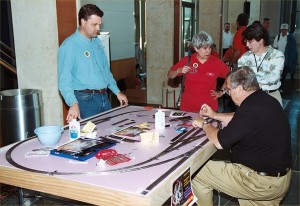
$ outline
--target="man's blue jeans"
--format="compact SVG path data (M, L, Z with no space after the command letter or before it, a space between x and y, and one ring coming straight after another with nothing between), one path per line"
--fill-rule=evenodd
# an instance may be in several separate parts
M80 110L80 115L82 119L88 118L89 117L103 112L112 109L111 104L108 98L108 93L100 93L102 94L96 93L87 93L76 91L74 91L74 93L78 102Z

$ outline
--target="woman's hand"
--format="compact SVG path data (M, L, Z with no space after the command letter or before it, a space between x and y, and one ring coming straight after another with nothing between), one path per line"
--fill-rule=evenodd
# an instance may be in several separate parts
M190 66L185 66L183 67L178 69L180 70L181 69L181 72L180 73L184 74L188 73L191 69Z
M211 90L210 91L211 96L215 97L213 98L216 99L223 96L224 92L223 94L223 91L219 91Z
M186 66L179 68L176 70L169 70L167 76L169 77L167 78L173 79L179 75L180 74L184 74L188 73L191 69L189 66Z

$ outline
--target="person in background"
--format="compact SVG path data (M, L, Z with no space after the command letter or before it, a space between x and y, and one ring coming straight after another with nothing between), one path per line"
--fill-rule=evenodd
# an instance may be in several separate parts
M223 47L223 56L224 56L227 50L232 46L232 42L233 38L231 33L230 30L230 25L227 21L224 25L223 34L222 49Z
M237 68L237 61L248 49L245 44L242 38L242 32L246 29L249 22L249 18L248 14L244 13L242 13L238 15L236 22L237 27L237 31L234 36L233 40L233 44L231 48L227 50L223 57L223 61L233 69ZM236 106L232 100L228 95L224 94L223 93L224 109L226 111L235 111L236 107ZM223 95L219 92L219 96Z
M261 24L261 22L257 20L256 20L251 23L253 24Z
M233 68L236 68L237 66L237 61L248 49L243 40L242 36L242 32L246 29L249 22L249 17L246 13L242 13L238 15L236 23L237 23L237 31L234 36L233 41L233 46L232 50L229 50L226 52L224 58L223 56L223 61ZM230 52L230 54L227 53L228 52Z
M282 93L283 86L287 75L289 72L291 75L291 79L293 79L293 75L294 75L297 63L297 59L298 55L297 46L296 40L292 34L288 32L289 26L288 24L284 23L280 26L281 33L276 36L274 40L273 47L276 48L284 53L285 57L284 68L281 77L281 84L280 89Z
M202 105L200 112L200 117L194 120L192 124L196 127L202 128L209 140L214 144L217 149L230 149L231 153L231 161L215 161L211 160L207 162L194 178L192 182L193 190L198 199L198 205L213 206L213 189L238 199L239 205L245 206L250 205L278 205L285 195L289 188L291 177L291 164L292 160L291 147L291 133L289 123L284 112L277 100L273 98L260 89L256 76L252 69L248 67L242 67L232 71L226 80L226 90L238 107L235 113L217 113L206 104ZM204 116L221 121L228 124L223 129L219 129L210 124L201 116Z
M246 28L242 34L244 40L246 44L249 49L238 61L238 67L244 66L248 66L255 72L260 88L267 93L277 99L282 106L282 100L280 92L278 90L280 86L280 79L284 64L284 54L280 51L273 48L268 44L268 38L269 38L267 30L263 26L259 24L252 24Z
M267 30L269 38L268 40L268 44L271 45L271 38L269 30L270 25L271 21L270 18L265 17L264 19L263 17L263 24L262 22L263 27Z
M119 90L110 70L106 54L103 45L97 36L99 33L102 22L102 18L104 14L96 5L91 4L87 4L80 8L78 15L79 28L61 44L58 53L58 83L60 92L68 106L70 107L66 118L68 122L72 119L83 118L87 118L110 109L111 109L111 104L108 98L107 88L109 88L117 97L121 105L127 105L128 103L127 97Z
M220 56L217 50L216 44L213 43L212 47L211 48L211 55L215 57L220 58Z
M225 78L226 74L229 72L229 68L219 59L211 55L212 45L213 47L213 42L211 36L207 33L202 31L197 34L193 36L192 41L193 47L196 52L191 55L189 65L186 65L188 61L189 57L187 55L180 60L175 65L171 67L167 74L168 78L173 79L178 76L185 75L184 85L184 89L181 100L180 105L180 110L195 112L199 112L200 106L204 103L206 103L212 107L216 112L218 109L218 93L214 90L216 90L216 82L218 77Z

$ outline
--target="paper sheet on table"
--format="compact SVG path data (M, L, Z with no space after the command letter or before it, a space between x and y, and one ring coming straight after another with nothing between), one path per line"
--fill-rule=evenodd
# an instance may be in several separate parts
M159 133L157 132L144 132L146 133L141 133L140 135L142 144L143 143L159 143Z
M150 123L146 122L136 125L141 128L148 128L152 125Z
M92 133L96 127L96 125L90 121L88 121L86 125L83 127L82 132L85 133Z

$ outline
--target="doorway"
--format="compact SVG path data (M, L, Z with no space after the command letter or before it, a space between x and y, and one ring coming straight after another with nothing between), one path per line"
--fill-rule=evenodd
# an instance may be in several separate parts
M180 39L181 45L181 50L180 54L181 58L187 55L188 53L188 47L189 43L191 43L192 38L198 29L197 18L195 17L199 16L195 14L197 13L195 9L199 7L196 5L198 1L192 0L183 0L182 2L181 11L182 15L181 16L181 41Z

